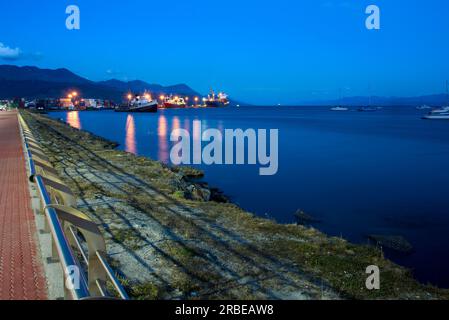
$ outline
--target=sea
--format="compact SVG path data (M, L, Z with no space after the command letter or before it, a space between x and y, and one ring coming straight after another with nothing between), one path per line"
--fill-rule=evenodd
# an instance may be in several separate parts
M284 223L296 223L295 212L300 209L317 220L314 227L332 236L342 237L354 243L367 244L369 235L403 236L415 249L410 253L400 253L385 249L386 256L395 262L410 269L419 281L449 288L449 121L422 120L424 111L411 107L386 107L373 112L358 112L356 108L346 111L331 111L329 107L306 107L269 106L265 107L241 107L161 110L157 113L118 113L111 111L51 112L50 117L64 121L74 127L85 130L119 143L119 149L171 164L170 151L175 143L169 138L174 129L184 129L191 134L191 140L199 139L197 130L216 129L223 133L228 129L278 130L278 173L269 177L260 175L260 166L251 164L229 165L192 165L206 172L204 181L221 190L235 203L258 216Z

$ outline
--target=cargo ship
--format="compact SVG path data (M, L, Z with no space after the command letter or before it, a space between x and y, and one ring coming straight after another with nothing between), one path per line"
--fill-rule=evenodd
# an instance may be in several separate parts
M214 108L227 106L230 103L226 94L221 92L217 95L215 93L212 89L211 92L204 100L205 107L209 107Z
M184 98L177 96L169 96L163 98L161 107L166 109L181 108L186 108L187 106L186 100Z
M128 104L123 105L114 110L117 112L139 112L154 113L158 111L158 104L157 100L152 99L150 94L146 93L143 95L135 95L134 97L130 93L128 96L128 100L129 100Z

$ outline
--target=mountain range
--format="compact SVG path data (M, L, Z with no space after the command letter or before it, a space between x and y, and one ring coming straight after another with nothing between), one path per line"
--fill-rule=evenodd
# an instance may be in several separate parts
M191 99L196 96L201 97L202 95L185 84L180 84L169 86L164 86L157 84L152 84L139 80L126 82L115 79L97 82L86 79L64 68L52 70L28 66L21 67L12 65L0 65L0 99L8 99L19 97L28 99L43 98L54 98L63 97L73 90L80 91L85 98L108 99L120 103L128 92L140 93L146 90L157 96L169 94L187 96ZM367 106L370 100L372 106L410 106L426 104L433 106L440 106L448 103L448 95L442 94L411 97L381 97L375 96L370 98L362 96L354 97L346 97L340 100L317 100L304 102L300 105L322 105ZM245 104L233 100L232 104Z
M30 66L21 67L12 65L0 65L0 99L8 99L19 97L28 99L43 98L51 98L64 97L70 92L74 90L80 91L85 98L109 99L120 102L128 91L138 93L146 90L155 95L165 94L166 95L172 94L186 96L191 98L202 95L185 84L180 84L169 86L164 86L156 84L150 84L139 80L126 82L114 79L106 81L95 82L77 75L69 70L63 68L54 70L48 69L42 69Z
M431 95L427 95L411 97L386 97L376 96L368 97L364 96L346 97L339 100L331 100L313 101L309 101L304 104L308 105L315 106L322 105L320 106L339 105L353 107L368 106L368 105L384 107L389 106L419 106L425 104L432 106L438 106L449 105L449 98L447 94L435 94Z

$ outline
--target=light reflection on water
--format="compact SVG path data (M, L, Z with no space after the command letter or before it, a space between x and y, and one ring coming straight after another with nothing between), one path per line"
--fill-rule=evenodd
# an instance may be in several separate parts
M157 132L158 138L158 160L163 162L167 164L169 161L168 140L168 125L166 117L162 115L160 115L158 119L158 128Z
M77 129L82 129L82 127L79 116L79 112L77 111L71 111L73 112L68 112L66 118L66 122L71 126Z
M126 151L133 154L138 154L136 139L136 134L135 123L133 115L129 114L127 117L125 133L126 134L125 143L125 151Z

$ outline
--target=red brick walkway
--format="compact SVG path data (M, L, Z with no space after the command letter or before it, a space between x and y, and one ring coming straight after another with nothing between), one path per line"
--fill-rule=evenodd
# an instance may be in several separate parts
M25 163L19 129L17 113L13 112L0 112L0 300L31 300L46 299L46 284L42 264L37 254L37 239L34 215L30 206L30 200Z

